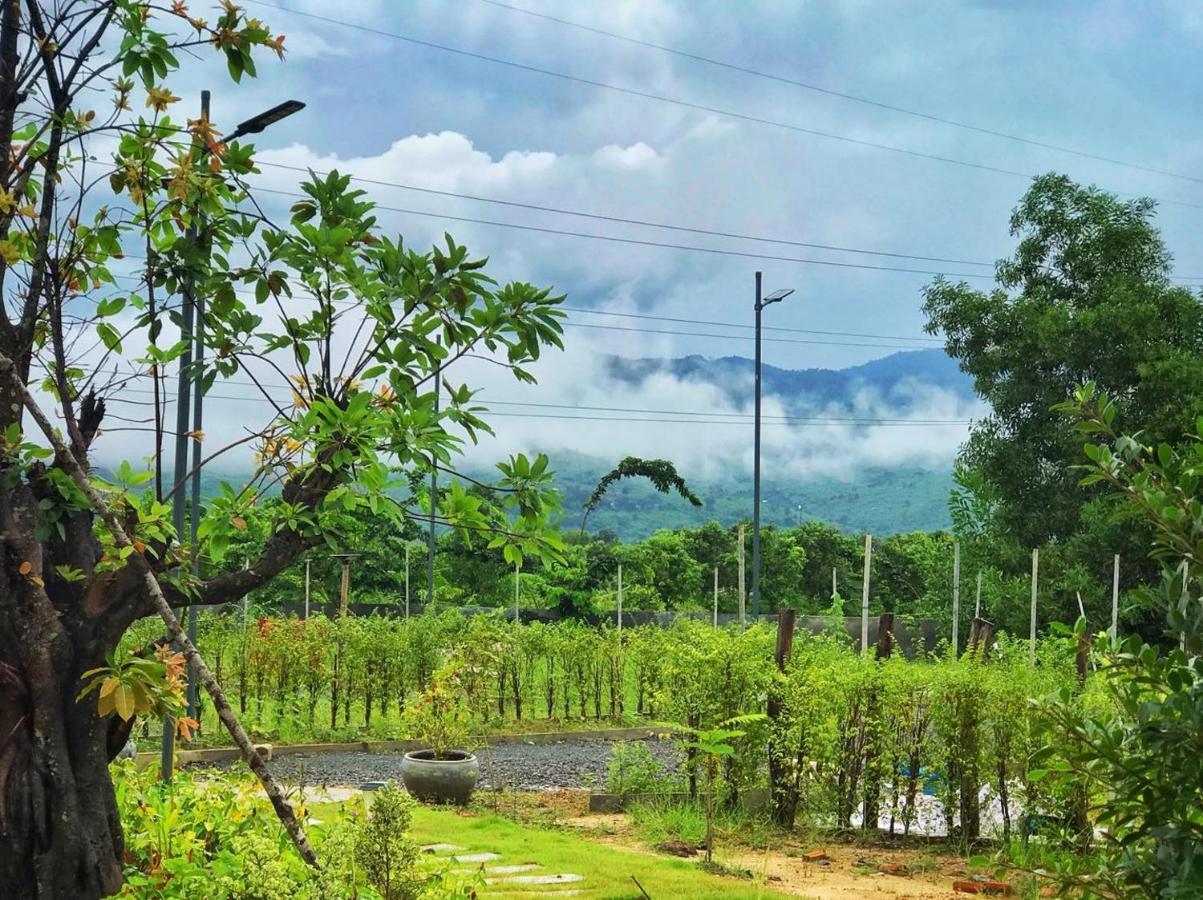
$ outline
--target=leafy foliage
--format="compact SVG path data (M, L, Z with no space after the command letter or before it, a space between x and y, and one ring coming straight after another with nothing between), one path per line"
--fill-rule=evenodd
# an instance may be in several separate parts
M1203 562L1199 541L1203 526L1200 478L1203 473L1203 439L1197 437L1177 451L1166 442L1151 446L1116 431L1117 405L1090 383L1059 408L1072 416L1077 432L1093 437L1085 446L1087 482L1112 486L1139 510L1155 536L1151 553L1164 569L1160 584L1152 590L1164 614L1167 631L1180 645L1166 652L1133 637L1120 641L1099 635L1096 648L1103 661L1101 682L1110 702L1103 710L1083 709L1066 690L1046 703L1046 712L1056 729L1043 754L1050 780L1085 779L1103 841L1097 864L1085 872L1070 867L1062 872L1066 881L1091 895L1120 898L1138 893L1155 897L1197 897L1203 889L1203 761L1199 742L1203 730L1203 603L1200 599Z

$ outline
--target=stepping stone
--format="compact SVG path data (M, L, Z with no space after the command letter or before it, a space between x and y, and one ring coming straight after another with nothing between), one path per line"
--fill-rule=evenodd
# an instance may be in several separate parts
M428 853L442 853L465 849L456 845L445 843L438 843L436 844L424 845L419 849L423 852Z
M452 857L453 861L459 863L480 863L493 861L501 858L497 853L480 853L460 855L456 855Z
M519 865L493 866L486 866L484 869L485 873L490 875L499 874L515 874L530 871L541 868L539 864L521 864ZM478 872L481 868L473 866L471 867L454 869L453 872L460 873Z
M585 880L583 876L572 874L559 874L557 875L524 875L501 878L485 878L486 885L546 885L577 882Z

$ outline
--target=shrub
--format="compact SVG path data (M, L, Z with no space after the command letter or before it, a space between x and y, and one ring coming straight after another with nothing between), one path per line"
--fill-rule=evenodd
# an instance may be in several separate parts
M356 862L371 885L379 891L385 900L416 900L421 894L428 880L418 869L419 848L407 835L412 821L413 802L408 796L391 784L375 792L368 816L356 827L353 848Z
M611 750L607 765L607 791L625 796L655 793L665 790L667 778L664 766L654 755L643 741L618 742Z

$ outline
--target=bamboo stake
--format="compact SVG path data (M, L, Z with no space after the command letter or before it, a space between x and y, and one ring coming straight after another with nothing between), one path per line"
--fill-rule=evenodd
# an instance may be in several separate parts
M317 858L287 800L272 776L265 762L250 740L205 661L187 636L170 606L154 573L144 556L135 549L121 521L94 487L71 451L63 442L18 375L10 359L0 352L0 370L6 370L10 380L26 408L54 449L59 463L76 483L109 529L116 545L121 548L130 548L128 562L142 577L149 595L173 642L181 651L213 701L214 707L251 769L258 778L278 817L305 862L313 868L320 868Z

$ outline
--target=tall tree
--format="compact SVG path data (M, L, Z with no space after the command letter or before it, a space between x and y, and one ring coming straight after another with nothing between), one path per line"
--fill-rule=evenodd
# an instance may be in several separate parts
M1037 177L1011 217L1011 233L1019 240L1014 254L996 265L997 289L987 292L939 278L924 291L928 332L945 336L947 350L974 379L975 389L991 405L991 413L975 425L962 454L962 462L980 471L996 494L1000 526L1028 547L1070 535L1078 529L1084 503L1098 494L1082 489L1070 468L1079 450L1068 425L1051 407L1072 397L1075 386L1091 380L1116 399L1119 419L1126 430L1142 430L1150 440L1180 442L1203 407L1203 308L1195 295L1170 283L1171 258L1154 224L1155 204L1146 199L1124 201L1094 188L1077 185L1065 176L1051 174Z
M557 553L549 521L557 505L544 460L499 463L498 490L482 499L452 480L439 496L397 502L389 490L404 476L450 470L460 444L488 427L469 387L452 382L458 360L483 353L524 381L544 346L559 346L558 297L526 284L497 285L454 240L422 253L379 231L371 204L338 173L308 180L289 220L278 225L258 207L242 179L254 170L251 145L223 142L217 124L169 115L177 98L165 83L181 54L207 48L223 56L235 81L255 73L254 50L283 51L283 39L227 1L205 22L177 3L168 9L136 0L5 0L0 8L0 142L8 151L0 179L0 848L0 897L87 900L119 890L124 842L107 765L141 694L101 689L81 696L85 673L98 668L120 682L130 671L114 650L131 622L157 612L188 654L172 608L232 601L265 584L326 536L325 520L364 511L436 521L504 548L507 558ZM266 413L229 446L204 445L204 464L247 444L255 448L255 472L245 484L227 485L205 508L195 545L172 529L168 503L186 474L162 465L169 376L196 341L209 364L192 363L191 374L207 387L234 380L243 395L260 397ZM115 484L100 480L90 465L110 434L125 426L146 431L152 469L117 465ZM190 335L178 299L188 283L207 312ZM264 534L244 567L226 554L236 535ZM256 500L269 485L281 485L279 503ZM134 283L120 281L129 260L135 262ZM249 751L252 767L269 782L258 755ZM442 402L435 396L436 372L444 381ZM292 813L281 798L276 809L287 822Z

